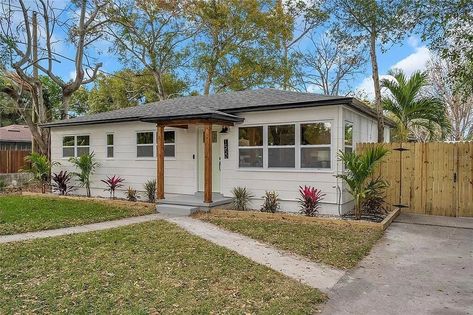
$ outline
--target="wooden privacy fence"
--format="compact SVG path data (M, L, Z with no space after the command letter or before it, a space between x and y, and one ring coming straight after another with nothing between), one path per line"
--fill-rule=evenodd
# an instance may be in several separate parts
M20 169L24 168L27 164L23 159L31 153L28 151L14 151L8 150L10 151L0 151L0 173L17 173Z
M425 214L447 216L473 216L473 142L463 142L461 143L395 143L383 144L389 151L388 155L384 158L376 173L388 181L390 185L387 191L386 202L391 205L402 205L406 207L403 211ZM357 144L357 151L360 152L371 146L378 145L370 143Z

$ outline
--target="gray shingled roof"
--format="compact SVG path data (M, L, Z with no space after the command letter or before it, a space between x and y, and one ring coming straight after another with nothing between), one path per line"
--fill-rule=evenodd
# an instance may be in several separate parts
M373 110L355 99L350 97L330 96L273 89L258 89L203 96L192 96L175 98L117 110L51 122L43 125L45 127L53 127L57 126L91 124L113 122L138 120L152 122L171 119L186 119L193 118L226 120L239 123L242 119L234 114L240 112L286 108L291 108L340 104L345 104L373 116L375 114Z

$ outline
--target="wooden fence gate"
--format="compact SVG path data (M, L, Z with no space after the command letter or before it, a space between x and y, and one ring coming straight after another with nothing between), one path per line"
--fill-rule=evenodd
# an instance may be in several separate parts
M27 164L24 160L26 156L30 155L30 151L13 151L10 150L6 151L0 151L0 173L17 173L20 169L24 168Z
M388 181L390 185L387 191L386 202L391 205L402 205L406 207L403 211L425 214L447 216L469 217L473 216L473 142L464 142L460 143L391 143L383 145L390 151L375 173ZM368 143L357 144L357 151L361 151L376 144Z

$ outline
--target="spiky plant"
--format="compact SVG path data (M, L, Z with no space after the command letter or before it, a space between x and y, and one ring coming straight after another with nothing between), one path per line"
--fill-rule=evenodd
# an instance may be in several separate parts
M86 191L87 197L91 197L90 187L90 183L91 183L90 179L91 175L95 172L96 168L101 165L95 160L95 155L93 151L92 153L81 155L83 156L70 158L69 161L75 166L78 171L73 173L78 179L82 187L85 187Z
M41 154L36 152L32 152L31 154L25 157L25 160L28 164L27 168L20 170L23 172L27 172L32 174L33 178L36 182L40 183L42 188L42 193L44 194L49 183L51 171L52 166L59 165L59 163L55 162L51 163L46 155Z
M100 181L106 184L108 188L105 190L110 192L110 198L115 199L115 193L116 189L121 187L123 186L122 182L124 182L124 179L118 176L114 175L113 177L108 177L107 175L107 178Z
M133 187L128 187L127 191L126 192L126 197L128 201L131 201L136 202L139 197L137 192L138 191L132 188Z
M266 191L264 196L263 197L263 202L262 206L260 210L263 212L268 212L275 213L280 207L280 202L279 195L274 191Z
M144 185L145 190L147 198L150 203L154 203L156 200L156 180L154 179L152 180L148 180Z
M232 190L233 197L232 202L232 207L237 210L243 211L248 209L248 205L254 196L248 191L246 187L234 187Z
M347 152L340 151L338 155L340 160L345 164L346 173L337 175L337 177L345 181L348 187L349 193L353 196L355 205L355 218L360 220L362 212L362 204L366 197L372 193L373 188L377 187L379 188L381 184L388 185L385 181L378 177L373 179L372 176L376 166L380 163L382 159L389 151L381 145L369 147L361 153Z
M300 186L299 189L300 196L298 199L299 204L301 209L301 213L307 216L314 216L317 214L320 207L319 203L325 195L322 191L310 186L303 186L305 187Z

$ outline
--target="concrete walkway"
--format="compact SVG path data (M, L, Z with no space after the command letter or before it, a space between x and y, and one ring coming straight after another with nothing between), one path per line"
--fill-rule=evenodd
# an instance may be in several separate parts
M9 235L4 235L0 236L0 243L5 243L21 241L44 238L87 232L104 230L117 227L125 226L133 224L146 222L161 219L157 214L151 214L142 216L132 217L110 221L96 223L78 226L48 230L33 232Z
M300 282L326 292L332 288L340 279L344 275L343 271L331 268L327 266L315 263L294 254L276 249L272 247L245 236L222 229L212 224L200 221L189 217L177 216L161 215L162 218L177 225L191 233L216 244L231 250L256 262L266 266Z

